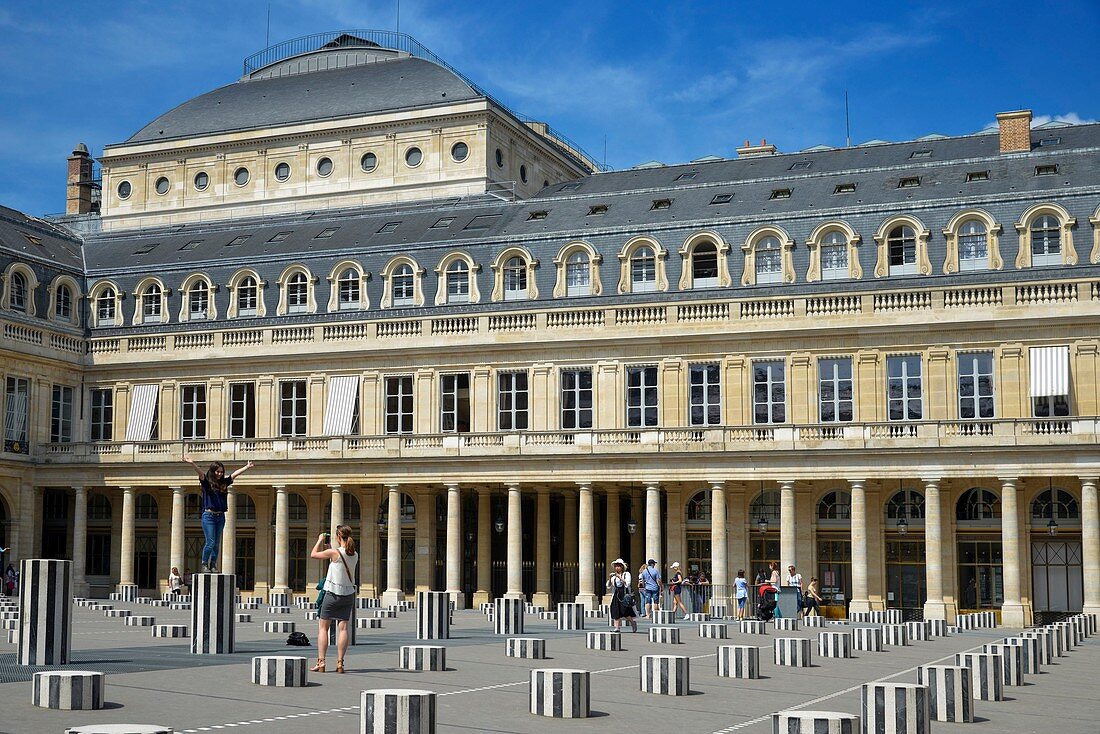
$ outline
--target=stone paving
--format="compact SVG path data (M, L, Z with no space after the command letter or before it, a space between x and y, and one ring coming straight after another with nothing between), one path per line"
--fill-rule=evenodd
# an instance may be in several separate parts
M309 674L308 688L264 688L250 683L250 658L263 654L315 656L315 648L285 647L285 634L264 633L263 620L291 620L315 642L317 626L297 607L288 615L252 610L253 622L237 624L237 652L229 655L190 656L186 639L152 638L150 628L125 626L125 621L77 606L75 613L72 668L107 672L106 709L98 711L53 711L31 706L31 674L40 669L15 665L15 646L0 638L0 733L64 732L66 727L96 723L156 723L183 732L233 731L274 733L314 731L359 732L359 691L374 688L416 688L436 691L439 732L675 732L685 729L699 733L771 732L771 712L792 708L858 713L860 684L875 680L916 683L916 666L936 662L951 663L955 652L973 650L1006 636L1006 629L979 629L874 653L855 651L852 659L820 658L817 654L818 627L756 635L741 634L731 621L727 639L701 638L696 623L679 622L681 645L651 643L643 621L637 634L623 632L623 651L586 650L584 631L558 632L554 624L527 614L525 636L547 639L547 661L505 657L505 636L496 636L484 614L470 610L455 612L450 640L430 642L447 646L447 671L411 672L398 669L399 646L416 643L414 611L384 621L382 629L358 629L358 644L348 652L348 674ZM977 724L932 724L935 732L1097 734L1096 698L1100 697L1100 636L1092 636L1019 687L1005 687L1005 702L976 702ZM565 720L537 717L528 713L529 670L548 667L590 670L592 718ZM690 696L678 697L641 693L639 683L639 656L671 653L691 657ZM716 676L716 647L721 644L760 645L761 678L753 681ZM773 664L772 641L780 635L813 639L811 668L786 668ZM114 601L113 606L156 617L158 624L189 624L189 612ZM586 619L587 630L606 630L604 619ZM330 671L336 656L329 651Z

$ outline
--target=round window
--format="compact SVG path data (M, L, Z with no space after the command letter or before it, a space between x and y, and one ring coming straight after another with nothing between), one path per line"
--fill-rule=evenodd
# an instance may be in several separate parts
M360 163L362 170L366 172L372 172L377 167L378 161L376 154L369 152L362 156Z
M526 183L528 179L527 176L527 170L525 165L521 165L520 170L520 176L522 183Z
M322 177L326 177L332 174L333 168L333 162L329 157L324 157L319 160L317 164L317 172Z
M416 147L410 147L405 154L405 162L410 167L418 167L422 161L423 157L422 151Z
M208 187L209 183L209 175L205 172L198 172L194 179L194 185L197 190L202 191Z
M250 174L247 168L241 167L236 170L234 174L234 181L239 186L244 186L250 181Z
M503 168L504 163L504 159L503 152L498 147L495 152L495 159L497 167Z
M166 177L161 177L156 180L155 185L155 189L157 194L162 195L166 194L170 188L170 183Z
M277 164L274 170L274 174L277 181L283 182L289 179L291 172L289 164L282 162Z
M128 199L132 193L132 184L128 181L121 181L117 188L117 193L120 199Z
M451 149L451 154L454 161L458 162L462 162L466 160L469 154L469 150L468 145L464 142L456 142Z

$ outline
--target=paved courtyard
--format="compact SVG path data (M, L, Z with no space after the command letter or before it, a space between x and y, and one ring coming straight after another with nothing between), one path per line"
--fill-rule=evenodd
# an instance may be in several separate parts
M317 627L297 607L288 615L272 615L263 609L252 612L254 622L237 624L237 653L219 656L190 656L186 639L153 639L149 628L127 627L122 619L104 617L102 612L76 607L73 631L73 668L107 672L106 710L69 713L32 707L30 677L38 669L15 665L15 645L0 644L0 733L63 732L67 726L117 722L159 723L180 732L235 731L273 732L358 732L359 691L372 688L416 688L436 691L439 732L679 732L771 732L770 713L781 709L800 708L858 713L860 685L873 679L915 683L917 665L952 661L953 653L974 649L1004 636L1004 630L977 630L875 653L854 651L854 659L820 659L813 644L813 668L777 667L772 660L772 640L779 635L816 639L819 629L747 636L730 623L728 640L701 639L694 623L680 622L682 645L649 643L644 622L636 635L626 631L621 652L587 651L583 632L558 632L554 623L527 617L525 635L546 638L548 661L506 658L504 636L494 636L491 625L479 611L456 611L450 641L416 642L414 611L384 621L384 629L358 630L358 644L348 652L348 674L311 674L307 688L267 688L250 684L250 658L262 654L316 655L315 649L285 647L285 634L264 633L263 620L291 620L314 641ZM934 731L1085 734L1100 732L1094 701L1100 696L1100 639L1096 635L1026 680L1024 687L1005 687L1005 702L975 702L979 723L966 725L935 723ZM593 717L586 720L555 720L528 714L528 671L539 666L590 670ZM639 692L638 656L654 652L691 656L691 695L683 698ZM720 643L760 645L762 679L748 680L717 677L715 650ZM398 669L398 648L404 644L445 644L448 671L411 673ZM113 606L157 617L157 623L189 624L189 612L112 601ZM587 619L588 629L606 629L604 620ZM330 671L335 664L335 652L329 654Z

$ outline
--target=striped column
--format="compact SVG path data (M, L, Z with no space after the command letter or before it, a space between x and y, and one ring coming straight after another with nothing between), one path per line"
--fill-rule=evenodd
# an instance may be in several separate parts
M71 561L36 559L26 559L20 563L18 663L22 665L67 665L70 659L73 585Z
M1021 651L1021 657L1023 672L1025 674L1038 674L1041 672L1042 658L1041 646L1042 642L1039 638L1019 636L1021 637L1014 637L1006 638L1004 644L1006 645L1019 647Z
M1060 640L1048 630L1038 629L1040 630L1029 630L1020 634L1019 637L1027 639L1034 639L1038 641L1040 665L1050 665L1055 658L1060 656Z
M270 607L277 608L286 608L290 606L290 594L286 592L277 592L273 591L269 593L269 598L268 603Z
M1002 661L1003 683L1008 686L1024 686L1023 675L1024 671L1023 662L1023 647L1001 643L985 644L981 651L1001 656Z
M720 623L701 623L698 628L700 638L725 639L728 637L728 625Z
M590 631L586 633L586 648L591 650L622 651L621 643L622 637L621 633L614 631Z
M1003 701L1003 661L1000 655L989 653L961 653L955 655L955 664L967 667L971 672L971 686L975 699L989 701Z
M931 717L929 689L926 685L885 682L871 682L863 685L861 689L861 710L863 723L868 734L929 734Z
M974 701L971 689L971 672L963 666L943 665L926 665L918 667L918 683L928 687L932 719L937 721L961 723L975 722Z
M739 624L739 632L746 634L767 634L767 624L765 621L757 620L741 620Z
M760 677L760 665L759 660L760 648L754 646L736 645L725 645L717 647L717 675L721 677L727 677L749 679L756 679Z
M442 646L413 645L411 646L401 646L399 656L401 669L413 671L446 671L446 648Z
M649 641L654 643L669 644L680 644L680 630L676 627L651 627L649 630Z
M37 672L33 674L32 704L37 707L64 710L98 710L104 707L105 673L90 671L51 671L47 672Z
M689 660L688 656L662 655L643 655L640 662L640 686L642 692L665 695L684 696L688 695L690 690L689 673Z
M796 667L811 667L811 641L806 638L776 638L774 642L774 661L777 666Z
M499 598L494 601L494 633L500 635L524 634L524 598Z
M866 623L872 622L871 616L871 612L849 612L849 621L853 622Z
M417 639L423 640L436 639L448 639L450 635L450 606L451 594L445 592L419 591L416 598Z
M433 691L398 689L374 689L361 691L359 734L434 734L436 726L436 695Z
M900 646L904 646L908 645L908 633L905 625L899 624L886 624L881 627L883 634L883 640L885 645Z
M852 629L854 645L854 649L860 651L879 652L883 652L883 640L882 629L879 627L856 627Z
M117 588L117 600L132 603L136 603L137 596L139 587L135 584L120 584Z
M307 659L303 657L289 656L258 656L251 659L251 682L256 685L278 687L305 687L307 683Z
M361 610L366 609L376 609L381 607L381 600L377 598L360 597L356 599L356 607Z
M347 624L348 643L350 647L357 644L356 631L358 627L357 620L357 611L353 605ZM331 620L329 627L329 644L336 646L339 629L339 622L336 620ZM375 622L381 620L371 620Z
M531 714L556 718L587 718L590 713L590 698L589 671L562 669L535 669L530 672L529 699L529 710Z
M870 613L870 622L877 624L887 624L888 623L887 615L885 610L872 610Z
M296 623L292 621L270 620L264 622L264 632L268 633L285 634L296 632Z
M773 732L785 734L861 734L861 721L858 715L834 712L796 710L794 711L783 711L772 714Z
M546 640L541 638L513 637L506 640L506 656L511 657L529 659L545 659L546 655Z
M129 617L133 614L130 610L120 609L109 609L104 611L104 617L109 618L125 618Z
M773 620L774 629L781 631L797 631L799 628L799 624L797 619L792 617L775 617Z
M1062 637L1062 645L1065 650L1071 650L1081 643L1075 626L1068 622L1060 622L1053 625L1053 629Z
M160 624L152 626L152 637L157 638L184 638L188 637L188 627L184 625Z
M931 638L930 623L925 621L912 621L904 623L909 640L927 641Z
M241 623L252 623L252 615L249 613L235 613L235 620L238 624Z
M234 608L236 575L232 574L199 573L192 576L191 642L190 647L191 654L227 654L235 652L235 625Z
M676 623L675 612L672 610L668 610L654 609L652 613L651 620L654 624L665 625L670 625Z
M825 618L819 615L809 615L803 617L801 621L802 625L808 628L813 627L818 628L827 626Z
M358 618L355 625L357 629L383 629L383 620L376 618Z
M852 639L851 634L847 632L827 631L821 631L818 637L818 644L819 656L831 658L852 658L852 653L851 647Z
M557 606L557 629L562 631L571 630L584 630L584 604L571 603L559 603Z
M932 619L924 621L928 627L930 636L935 637L943 637L948 636L948 625L946 620L942 619Z
M131 616L125 619L125 623L127 626L148 627L155 625L155 617L151 616Z

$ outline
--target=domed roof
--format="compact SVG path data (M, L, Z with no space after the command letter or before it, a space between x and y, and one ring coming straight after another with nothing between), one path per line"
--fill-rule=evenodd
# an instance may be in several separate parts
M456 74L431 61L409 56L402 56L344 68L320 70L270 78L247 78L189 100L152 121L129 138L126 143L140 143L278 126L324 119L334 119L395 110L425 107L482 98L481 94Z

